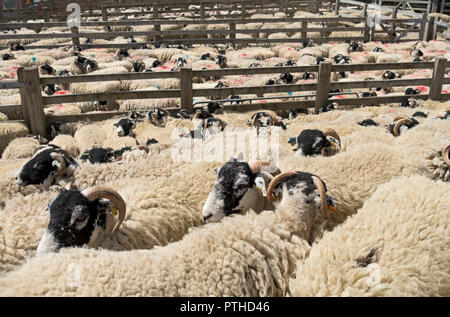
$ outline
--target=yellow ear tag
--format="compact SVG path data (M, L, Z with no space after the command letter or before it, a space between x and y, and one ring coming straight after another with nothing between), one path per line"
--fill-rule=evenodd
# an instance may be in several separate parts
M116 216L118 215L118 211L116 207L117 206L112 205L111 206L110 208L113 215Z

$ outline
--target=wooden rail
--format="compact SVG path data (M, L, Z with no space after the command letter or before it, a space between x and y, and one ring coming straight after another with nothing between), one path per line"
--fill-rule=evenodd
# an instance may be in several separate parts
M365 26L359 27L328 27L324 28L308 27L309 23L331 22L360 21L365 19L357 18L285 18L283 19L231 19L207 21L194 21L190 20L182 21L168 21L164 20L142 21L133 22L129 21L105 22L84 22L81 26L112 26L155 25L155 31L109 32L79 32L78 27L72 27L70 32L63 33L11 34L0 35L0 40L9 40L32 39L37 40L53 38L62 38L72 39L72 45L80 45L83 49L96 48L138 48L145 44L152 45L162 41L168 44L236 44L246 45L253 43L275 44L280 43L298 43L308 38L308 33L314 32L324 34L324 37L313 38L315 42L320 43L335 41L366 41L376 40L376 34L388 34L392 35L395 31L386 29L377 31L372 27ZM146 36L153 37L153 41L143 43L111 44L80 44L80 38L99 39L111 38L117 36ZM285 29L273 28L251 29L236 29L236 24L251 23L269 23L281 22L288 23L300 22L302 27ZM173 30L161 31L161 26L175 24L189 25L204 24L228 24L230 27L213 30ZM434 35L420 29L414 29L415 24L409 29L402 30L397 28L396 32L402 32L400 38L393 37L388 40L384 39L385 42L394 42L411 41L411 39L401 39L402 35L408 33L418 33L417 40L430 40ZM236 38L238 34L258 34L263 33L272 34L281 32L301 33L299 38L270 39L266 37L262 38ZM385 19L381 22L396 24L400 24L406 21L423 24L427 23L434 26L434 21L431 17L429 23L424 19ZM326 37L325 33L355 31L362 35L349 37ZM57 27L66 26L56 22L49 23L33 23L25 24L28 28ZM66 45L30 45L24 46L28 49L48 49L62 47ZM7 29L23 27L22 23L16 24L0 24L0 29ZM208 38L208 36L221 34L221 38ZM433 31L433 26L427 28ZM222 38L225 34L228 38ZM173 40L174 36L179 38Z
M80 5L82 12L82 18L95 17L102 17L105 21L111 16L123 16L151 14L155 14L155 7L159 14L172 13L192 13L196 14L203 19L212 16L219 17L222 15L208 15L207 12L226 11L238 11L234 16L247 17L251 14L262 12L275 12L282 11L288 14L292 13L293 8L307 10L314 12L318 11L317 5L319 1L311 0L292 0L288 1L282 0L278 1L270 0L246 0L224 1L218 0L210 1L206 0L186 1L168 1L156 0L151 3L146 2L128 3L118 3L118 1L95 1L79 0L75 2ZM74 1L43 1L30 8L25 8L6 10L0 10L0 16L2 21L26 20L47 19L66 19L68 12L66 11L67 5ZM110 9L118 10L130 8L147 8L152 10L140 12L106 12ZM93 13L94 9L101 13ZM222 16L229 17L229 14Z
M180 98L182 108L193 109L193 97L226 97L230 95L249 94L261 95L269 93L306 91L315 91L316 96L315 100L298 100L286 102L250 103L244 103L237 105L226 105L224 110L241 112L260 109L281 110L303 108L314 108L316 113L329 102L329 91L335 89L389 87L395 87L425 85L430 87L430 95L414 95L415 99L450 100L450 94L442 94L442 85L450 83L450 78L445 78L445 69L450 67L450 62L441 57L434 62L333 65L328 62L323 62L319 65L287 67L276 67L245 69L192 70L188 68L182 68L178 71L147 73L114 74L100 75L85 75L66 77L45 77L39 78L38 68L18 68L18 84L14 87L20 87L24 120L33 134L46 135L46 123L54 121L72 122L78 120L102 120L117 115L121 115L125 112L113 112L72 115L44 115L44 106L48 105L87 101L168 98ZM63 95L43 97L41 93L41 86L56 83L68 83L91 82L118 80L139 80L157 78L180 78L180 89L137 91L116 91L104 93L94 93ZM309 72L315 72L319 74L317 83L292 84L267 86L249 86L203 89L192 89L192 77L261 74L280 74L288 71L292 73ZM433 78L428 78L366 81L336 82L330 82L331 72L387 70L403 69L433 69ZM408 95L363 98L332 99L339 104L351 106L372 105L402 102ZM300 94L292 98L301 98Z

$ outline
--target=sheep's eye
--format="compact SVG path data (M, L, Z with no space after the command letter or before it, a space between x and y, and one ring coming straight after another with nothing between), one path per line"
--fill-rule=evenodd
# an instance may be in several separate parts
M242 190L247 188L247 185L243 184L241 184L237 186L238 191L239 190Z
M87 217L85 216L87 215L81 215L79 216L78 216L76 220L77 222L81 222L85 221Z

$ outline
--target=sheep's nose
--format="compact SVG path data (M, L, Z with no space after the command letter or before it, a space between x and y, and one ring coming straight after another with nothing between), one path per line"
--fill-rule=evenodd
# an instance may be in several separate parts
M203 216L203 219L206 223L207 219L208 219L212 217L212 214L208 214L210 215Z

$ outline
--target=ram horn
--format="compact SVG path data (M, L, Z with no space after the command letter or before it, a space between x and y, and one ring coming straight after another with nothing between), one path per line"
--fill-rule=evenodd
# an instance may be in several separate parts
M323 130L322 131L325 137L330 136L334 138L338 141L340 146L341 146L341 140L338 134L334 129L330 128L327 128Z
M442 149L442 157L445 163L447 163L450 167L450 142L448 142Z
M275 177L281 173L280 169L274 164L270 162L259 160L252 160L254 161L249 161L248 164L253 174L257 174L262 172L266 172L270 174Z
M33 155L37 153L39 151L43 149L54 149L48 145L40 145L36 147L34 151Z
M123 222L126 216L126 204L123 199L118 192L111 188L104 186L96 186L83 190L82 193L89 201L94 201L101 198L107 199L111 201L117 208L119 213L119 218L113 229L111 233L115 233L119 228Z
M398 120L395 124L395 125L393 129L394 136L399 136L401 134L400 129L400 127L406 124L411 124L412 122L411 120L407 118L405 118Z
M139 146L135 146L134 149L139 150L143 150L147 153L149 152L149 148L147 146L143 145L137 145Z
M199 110L197 110L192 120L197 120L199 115L200 115L201 111Z
M63 175L67 167L67 165L63 156L63 154L56 152L52 152L51 154L50 152L50 157L54 160L56 160L59 164L59 166L57 166L57 172L54 177L58 177Z
M407 116L403 115L398 115L396 116L395 116L393 120L394 122L399 120L402 119L407 118Z
M320 205L321 211L325 219L329 220L328 206L326 194L325 186L323 182L319 177L315 176L312 177L312 178L315 185L319 191L320 197Z
M66 190L70 190L74 188L74 183L73 182L69 182L64 188Z
M284 179L286 178L298 174L295 172L283 172L285 173L281 173L274 177L272 180L269 184L267 191L266 199L268 203L272 204L273 202L273 191L278 184Z
M225 126L226 126L224 121L218 118L217 119L221 127L222 132L225 128Z

